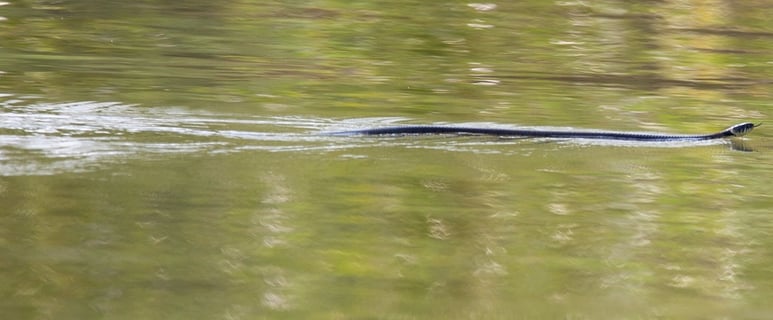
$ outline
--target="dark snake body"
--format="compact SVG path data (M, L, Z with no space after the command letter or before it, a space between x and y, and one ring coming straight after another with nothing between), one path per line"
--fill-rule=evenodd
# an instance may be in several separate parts
M700 135L680 135L649 133L620 132L608 131L567 131L524 129L512 129L444 126L400 126L336 132L329 134L336 135L408 135L431 134L461 134L490 135L504 137L526 137L549 138L590 139L644 141L696 141L743 136L759 125L747 122L735 125L717 133Z

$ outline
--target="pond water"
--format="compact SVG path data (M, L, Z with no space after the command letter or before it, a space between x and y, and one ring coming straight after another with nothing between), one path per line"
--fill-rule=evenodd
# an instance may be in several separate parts
M141 1L106 3L87 1L0 1L0 313L11 319L426 319L533 319L768 318L773 311L773 199L768 185L773 177L773 135L767 125L773 93L773 8L765 1L519 1L514 3L426 2L406 0L388 3L362 2ZM693 143L650 143L458 136L328 136L325 132L407 124L443 124L511 128L590 129L705 134L745 121L764 123L744 138Z

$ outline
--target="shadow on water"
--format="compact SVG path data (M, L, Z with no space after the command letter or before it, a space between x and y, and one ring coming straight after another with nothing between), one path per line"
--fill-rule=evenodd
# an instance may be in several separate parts
M578 146L652 147L687 147L717 145L729 145L735 150L752 151L752 148L739 141L718 140L694 142L646 142L562 139L558 140L447 135L440 136L402 137L391 136L371 137L352 136L346 137L324 135L328 132L404 124L411 119L395 117L380 118L334 119L295 117L259 117L231 114L221 114L170 107L151 108L112 102L79 102L55 104L41 103L26 104L21 100L9 100L0 104L0 175L43 175L61 172L89 170L104 163L119 162L131 157L150 158L165 154L196 153L223 153L253 150L268 152L329 152L374 147L396 147L434 149L485 154L518 154L517 150L507 146L548 143L558 145L569 143ZM477 122L457 125L498 128L524 128L510 125ZM573 128L562 128L529 127L535 129L568 130Z

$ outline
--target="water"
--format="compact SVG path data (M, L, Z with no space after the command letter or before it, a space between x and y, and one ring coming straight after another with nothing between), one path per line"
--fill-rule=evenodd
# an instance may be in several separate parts
M517 3L340 3L139 2L111 3L16 1L0 4L0 278L0 314L13 319L93 319L418 318L485 319L767 318L773 293L770 208L771 141L767 123L773 73L771 9L764 2L656 3L522 1ZM744 121L765 122L744 139L674 144L483 137L479 136L337 137L319 133L400 124L451 124L509 128L592 129L704 134Z

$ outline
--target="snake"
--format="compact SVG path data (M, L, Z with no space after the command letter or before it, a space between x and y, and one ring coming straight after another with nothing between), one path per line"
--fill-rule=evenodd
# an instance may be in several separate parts
M609 131L562 130L516 129L453 126L431 125L412 125L372 128L356 130L332 132L331 135L342 136L364 136L387 135L395 136L404 135L424 135L428 134L487 135L503 137L520 137L582 139L617 140L662 142L673 141L700 141L744 136L760 125L749 122L744 122L729 127L719 132L708 134L696 134L692 135L686 134L647 133L635 132Z

